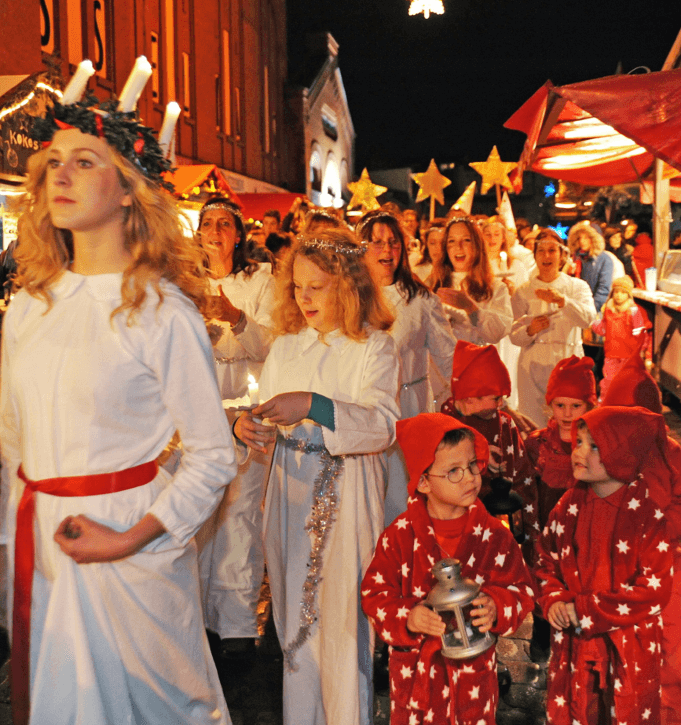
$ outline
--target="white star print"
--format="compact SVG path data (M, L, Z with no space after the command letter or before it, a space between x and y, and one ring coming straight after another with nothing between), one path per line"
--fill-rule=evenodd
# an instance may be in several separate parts
M552 551L551 553L550 551L551 556L554 560L558 560L560 558L558 554L557 553Z
M561 551L561 555L563 558L567 557L570 553L570 547L568 546L566 547L564 547Z
M376 616L382 623L385 619L386 615L386 611L382 608L378 608L376 612Z
M555 519L551 522L550 526L550 530L555 533L556 527L556 521Z
M513 445L511 444L512 445L508 445L506 449L508 455L509 454L513 453Z
M424 722L432 723L433 721L434 716L434 712L431 708L426 715L424 717Z
M418 661L417 665L417 669L420 674L424 674L425 672L425 665L422 661Z
M624 616L629 614L630 613L630 609L627 604L623 603L619 605L618 605L617 609L619 614Z
M529 513L531 513L534 511L534 507L532 504L528 504L525 506L525 510Z
M656 644L655 642L651 642L648 648L651 653L655 653L656 649Z
M406 578L408 575L408 573L410 570L406 563L407 562L403 563L401 570L402 574L402 576Z
M479 697L479 693L480 687L478 686L474 686L469 692L469 696L473 699L478 699Z
M508 618L512 617L513 612L513 608L510 606L506 606L508 607L504 607L504 615L507 619Z
M409 720L409 725L418 725L418 716L416 713L412 712L410 715Z
M431 555L427 555L428 560L431 566L434 566L435 564L435 560Z
M568 508L568 514L573 515L577 515L578 511L578 507L577 504L572 503Z
M408 706L409 709L419 709L418 703L414 698L410 698L410 700Z
M472 567L473 567L475 562L475 557L472 553L467 563L467 566Z
M562 632L560 631L559 631L554 634L554 640L560 644L563 640L564 636Z
M382 541L382 545L384 550L386 550L387 549L389 545L387 536L383 536Z
M383 640L389 643L393 642L393 638L391 634L388 630L384 630L381 636L382 636Z
M555 704L559 706L564 706L565 704L565 700L563 696L557 696L554 700Z
M474 527L473 532L474 535L479 536L482 534L482 526L480 525L476 525L478 526Z
M616 546L619 552L624 554L628 551L630 547L629 548L628 542L620 540L619 540Z
M654 575L647 579L649 586L656 590L660 588L661 582L661 580L659 579Z
M478 584L483 585L485 582L485 580L483 576L479 574L477 576L476 574L475 580Z
M420 546L420 542L415 537L414 542L413 551L417 551Z
M407 618L410 610L406 607L401 607L398 611L396 616L400 619Z
M615 678L614 683L614 689L618 691L618 692L621 690L622 686L621 681L617 678Z
M662 519L664 515L662 511L660 509L656 509L656 510L654 515L657 520Z
M404 529L407 527L408 523L406 518L400 518L396 520L396 525L398 529Z
M491 530L489 529L485 529L483 533L482 540L484 542L491 538Z
M489 700L487 700L483 711L485 714L490 712L491 710L491 701Z
M593 626L593 622L591 618L588 616L584 616L580 621L580 626L584 629L588 629L592 627Z
M558 535L562 535L564 532L564 527L561 523L557 523L556 530L556 534Z
M669 547L669 543L665 541L661 541L657 546L657 550L661 552L665 552L668 551Z
M443 698L446 700L449 696L450 689L449 686L446 685L443 690Z
M430 669L430 671L429 675L432 680L434 678L436 673L436 669L434 665L432 665Z
M532 481L531 477L526 477L524 480L524 485L530 485Z
M407 666L405 664L403 667L402 665L400 672L403 679L405 679L412 676L413 674L413 670Z
M419 587L416 587L413 591L413 595L421 598L425 596L425 592Z
M519 601L516 606L517 613L520 614L522 611L522 603Z
M640 506L640 501L637 499L633 499L628 503L628 508L634 510L638 509Z
M384 578L383 577L380 572L377 572L373 577L375 583L378 584L384 584L385 582Z
M642 718L643 720L647 720L649 719L651 714L651 710L650 709L646 709L642 714Z
M499 553L495 558L495 564L498 566L502 567L504 564L505 558L505 554Z

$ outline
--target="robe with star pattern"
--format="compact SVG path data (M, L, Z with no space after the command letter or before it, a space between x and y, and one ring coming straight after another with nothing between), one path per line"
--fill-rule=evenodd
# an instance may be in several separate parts
M424 599L437 582L430 569L444 557L435 537L423 494L417 493L409 498L407 511L393 522L380 537L374 557L362 583L362 605L380 637L390 645L391 725L419 725L426 723L469 725L494 725L498 694L495 647L491 647L479 656L466 660L443 658L440 638L408 632L406 625L409 611ZM487 512L478 498L469 508L468 519L455 554L461 565L461 577L475 579L481 586L481 590L495 601L498 617L491 633L507 635L516 630L533 606L534 596L530 574L523 560L519 547L508 530Z
M579 638L599 637L604 640L610 659L605 685L608 697L614 702L613 722L642 725L660 722L661 609L669 599L671 588L672 549L665 531L664 513L649 497L645 479L641 477L628 485L617 515L611 549L613 590L584 591L581 585L574 542L580 508L585 504L589 487L580 481L563 496L553 510L537 545L537 562L535 573L540 585L538 602L546 618L551 605L557 601L574 602L582 631L578 636L572 627L564 630L552 630L552 639L547 698L547 720L554 725L572 725L586 722L585 663L579 655Z

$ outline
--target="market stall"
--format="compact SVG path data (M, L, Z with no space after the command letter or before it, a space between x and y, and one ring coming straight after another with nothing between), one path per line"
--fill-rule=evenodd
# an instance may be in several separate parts
M635 289L634 294L641 305L646 308L654 326L654 358L661 386L681 398L681 254L668 250L669 199L681 201L681 69L638 75L619 75L558 87L547 81L506 123L506 127L524 132L528 136L519 164L512 177L516 191L522 189L523 170L531 170L550 177L592 186L610 186L632 182L659 190L661 180L669 180L669 194L661 200L654 199L656 269L647 282L645 290Z

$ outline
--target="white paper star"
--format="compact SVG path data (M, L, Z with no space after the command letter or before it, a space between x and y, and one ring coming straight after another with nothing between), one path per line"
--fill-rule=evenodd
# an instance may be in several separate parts
M616 546L619 552L624 554L628 551L630 547L629 548L628 542L621 540L619 540Z

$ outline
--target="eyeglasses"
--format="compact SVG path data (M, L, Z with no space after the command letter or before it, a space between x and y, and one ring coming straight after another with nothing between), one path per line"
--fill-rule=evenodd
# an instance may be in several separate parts
M369 248L376 250L382 250L386 244L393 250L398 250L401 248L402 244L400 240L394 240L390 241L386 240L373 240L368 242Z
M480 462L476 460L472 462L466 467L460 467L454 468L444 475L434 474L424 474L428 477L435 477L446 478L451 484L456 484L462 481L465 473L468 469L473 476L480 474L481 470Z

